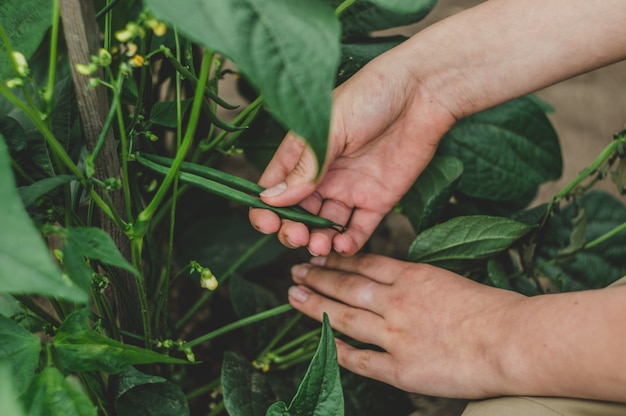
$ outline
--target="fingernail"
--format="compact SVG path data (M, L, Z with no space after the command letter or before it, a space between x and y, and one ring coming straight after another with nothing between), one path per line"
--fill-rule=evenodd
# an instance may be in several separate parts
M293 286L289 288L288 293L289 296L298 302L305 302L308 298L310 294L307 290L297 286Z
M267 197L275 197L281 194L287 190L287 184L284 182L278 184L266 189L260 193L260 196Z
M317 257L313 257L310 259L310 263L313 265L322 267L325 266L325 265L327 261L327 257L325 256L315 256Z
M304 280L311 266L308 264L299 264L301 265L296 265L292 267L291 272L294 279L300 281Z

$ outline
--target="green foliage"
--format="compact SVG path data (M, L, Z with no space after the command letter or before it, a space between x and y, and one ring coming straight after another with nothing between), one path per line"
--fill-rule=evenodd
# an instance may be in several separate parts
M28 59L33 55L41 43L52 21L52 12L49 0L30 0L26 1L18 0L3 0L0 10L0 26L4 31L12 46L12 49L21 53ZM12 66L5 44L0 42L0 79L3 80L9 78L12 71Z
M24 407L27 414L32 415L61 416L65 415L74 416L93 416L97 415L97 409L82 390L78 382L72 377L65 378L63 374L56 368L52 367L45 367L35 378L28 389L21 398Z
M38 366L41 344L39 338L12 320L4 317L0 316L0 337L3 341L0 350L0 368L6 369L10 370L11 380L10 384L16 393L21 393L26 390L32 379Z
M59 328L53 343L63 368L76 372L98 370L113 374L118 373L130 365L157 363L186 364L183 360L157 353L153 351L121 343L96 332L88 326L88 310L82 309L74 312L68 316Z
M339 44L340 28L331 8L318 1L294 3L288 0L264 0L260 1L244 0L222 0L209 3L199 1L175 2L164 0L148 0L147 4L155 14L175 24L191 39L217 52L223 53L237 63L239 69L259 90L270 108L285 127L293 130L308 141L321 164L325 157L330 117L331 92L339 59ZM318 70L305 72L301 69L314 67Z
M441 142L439 154L457 157L463 163L464 172L459 184L459 190L466 195L493 201L510 202L523 198L530 193L534 194L540 184L560 178L562 168L561 153L557 135L541 107L532 99L526 97L511 101L502 105L476 114L461 120L455 125Z
M331 415L338 416L344 414L344 402L336 353L336 348L333 335L328 316L324 314L321 338L316 352L303 379L297 392L289 406L282 402L275 403L267 411L266 416L292 416L306 414L324 416Z
M2 292L19 294L30 293L59 297L78 302L85 302L87 298L86 293L68 279L64 278L50 257L48 251L24 209L13 180L13 174L10 169L11 163L4 139L0 134L0 193L2 200L0 207L0 214L5 221L4 229L0 236L0 285Z
M144 415L146 416L169 415L176 415L185 416L190 414L186 398L181 389L175 384L161 377L157 377L143 373L131 367L127 367L120 375L116 398L115 406L117 411L120 416Z

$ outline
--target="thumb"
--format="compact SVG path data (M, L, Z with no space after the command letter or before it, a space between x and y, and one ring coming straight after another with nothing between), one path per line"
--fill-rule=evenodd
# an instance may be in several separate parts
M291 166L283 165L282 176L283 180L270 186L260 193L261 199L268 204L276 206L287 206L297 204L313 193L317 187L321 175L318 175L318 161L309 146L303 146L297 162Z

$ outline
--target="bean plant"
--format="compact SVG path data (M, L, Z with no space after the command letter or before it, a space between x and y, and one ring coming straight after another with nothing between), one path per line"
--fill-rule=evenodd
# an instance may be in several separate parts
M258 196L263 189L254 182L285 133L291 129L305 139L322 164L326 151L333 88L350 77L371 59L405 40L402 36L379 36L378 31L416 23L433 10L434 0L3 0L0 15L0 209L4 221L0 241L0 413L15 415L263 415L408 414L412 409L405 393L338 369L332 324L325 315L321 326L295 312L285 300L288 267L293 258L273 237L259 234L247 223L247 207L271 208L281 217L343 232L346 226L315 216L298 207L276 208L264 205ZM539 186L561 176L562 162L558 137L548 118L551 106L529 95L463 119L444 137L434 159L395 209L410 220L416 236L404 259L443 266L482 283L530 295L602 287L626 274L626 208L614 195L592 190L595 183L610 177L623 195L626 182L626 132L619 131L593 163L549 201L534 201ZM225 84L237 85L241 102L231 103L223 94Z

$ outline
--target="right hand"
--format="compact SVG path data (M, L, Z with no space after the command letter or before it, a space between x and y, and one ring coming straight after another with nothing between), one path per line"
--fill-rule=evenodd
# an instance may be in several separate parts
M252 209L249 216L253 226L263 233L278 233L279 240L286 246L292 248L307 246L312 255L326 255L332 250L344 255L354 255L366 242L382 219L396 204L431 160L441 136L453 125L455 118L416 82L407 65L403 65L402 56L396 57L395 48L368 64L350 79L335 90L328 152L325 166L316 181L318 166L313 153L301 138L289 133L282 142L258 183L268 189L261 196L264 202L276 206L300 205L310 212L347 226L347 231L341 234L329 229L309 229L304 224L281 219L270 210Z

